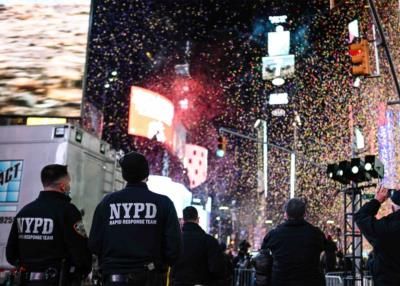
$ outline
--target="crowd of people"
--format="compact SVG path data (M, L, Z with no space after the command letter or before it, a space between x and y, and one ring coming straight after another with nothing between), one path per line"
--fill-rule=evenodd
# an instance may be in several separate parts
M71 179L66 166L54 164L46 166L41 170L41 179L44 188L37 199L21 209L13 222L6 249L7 261L16 267L21 276L20 285L80 285L92 270L92 256L97 257L101 278L97 280L103 285L130 285L153 286L169 285L180 286L233 286L251 286L243 276L246 270L255 269L255 286L325 286L324 273L340 269L349 270L352 266L338 249L331 236L325 234L306 220L306 204L301 198L293 198L286 202L284 209L284 222L268 232L257 255L253 257L249 254L250 244L246 239L239 243L237 256L226 250L226 245L205 232L199 225L199 216L195 207L189 206L183 209L183 226L179 224L177 213L172 202L168 197L151 192L146 183L149 173L148 161L141 153L129 152L120 161L123 178L128 182L124 189L106 195L96 208L89 237L86 233L80 212L70 201L69 193ZM360 209L353 217L359 228L374 248L368 264L374 279L375 286L385 285L390 286L400 285L400 247L398 243L400 236L400 191L390 195L387 189L379 187L374 198ZM394 213L380 219L375 216L380 207L390 196Z

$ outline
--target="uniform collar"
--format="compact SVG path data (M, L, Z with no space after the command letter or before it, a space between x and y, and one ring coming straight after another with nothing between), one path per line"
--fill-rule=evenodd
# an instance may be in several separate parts
M126 186L128 189L128 187L130 188L141 187L145 187L147 190L147 184L144 182L137 182L131 183L133 182L128 182Z
M197 231L204 232L202 228L196 223L190 222L185 222L183 225L182 230L185 231Z
M41 191L39 195L39 198L56 198L69 202L71 201L71 198L69 196L65 195L62 193L55 191Z
M302 218L300 219L287 219L284 223L285 225L292 226L302 225L306 224L306 221Z

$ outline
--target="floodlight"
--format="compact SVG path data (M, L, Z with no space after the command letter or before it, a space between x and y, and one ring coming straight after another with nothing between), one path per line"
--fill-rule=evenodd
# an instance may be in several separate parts
M336 164L328 164L327 169L327 174L328 178L333 179L337 171L338 167L338 165Z
M384 176L384 166L382 162L374 155L368 155L366 156L365 157L365 168L366 172L370 174L370 176L374 178L378 178L382 179Z
M351 182L350 181L347 175L349 170L350 170L350 162L346 161L343 161L338 164L328 164L327 169L327 174L328 178L332 179L339 182L343 184L347 184Z
M365 165L364 161L360 158L352 158L351 161L351 172L349 172L348 176L350 180L352 180L354 182L362 182L367 181L371 179L371 175L367 172L365 170Z
M338 166L338 168L335 175L334 176L334 180L335 180L343 184L349 184L350 182L350 178L346 175L349 174L350 168L351 170L351 165L349 161L341 161Z

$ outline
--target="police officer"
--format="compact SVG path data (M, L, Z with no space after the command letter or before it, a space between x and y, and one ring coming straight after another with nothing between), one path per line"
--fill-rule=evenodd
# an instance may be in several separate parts
M180 286L207 285L222 285L224 279L226 274L225 264L223 254L218 242L215 238L205 232L199 225L199 219L197 210L192 206L188 206L183 211L183 219L184 223L182 228L183 238L183 251L177 263L172 269L173 286Z
M123 178L127 181L126 187L120 191L115 192L105 196L96 209L89 238L89 248L99 257L100 267L105 285L163 285L163 278L168 266L174 265L180 253L181 237L180 228L175 208L172 202L168 197L151 192L147 187L146 182L149 175L149 168L147 160L141 153L131 152L121 158L120 163Z
M22 285L75 285L80 283L81 278L87 275L91 269L91 255L87 243L87 238L80 213L76 207L70 203L70 177L66 166L55 164L44 166L41 172L41 179L44 189L36 200L24 206L14 219L6 248L6 256L9 263L22 270Z

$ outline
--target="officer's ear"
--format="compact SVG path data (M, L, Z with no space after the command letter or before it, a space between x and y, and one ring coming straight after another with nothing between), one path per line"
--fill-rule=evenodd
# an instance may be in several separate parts
M64 192L67 188L67 181L63 179L64 180L61 180L58 182L57 183L59 189Z
M62 191L64 192L66 188L66 184L63 182L59 182L58 184L58 188Z

